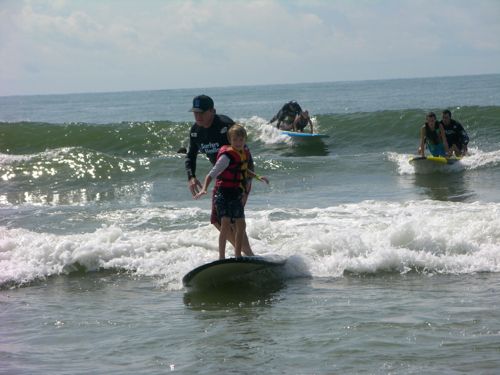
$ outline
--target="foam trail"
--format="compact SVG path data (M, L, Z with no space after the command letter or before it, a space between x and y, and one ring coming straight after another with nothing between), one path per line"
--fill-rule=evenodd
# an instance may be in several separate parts
M473 170L493 166L500 164L500 151L485 152L473 147L469 152L468 156L464 157L458 162L451 165L443 165L437 164L433 167L428 168L427 173L441 172L448 173L454 173L461 172L465 170ZM397 165L399 174L402 175L415 174L415 167L409 163L411 158L415 156L414 154L401 154L394 152L387 152L386 156L388 160L393 162Z
M258 140L267 145L284 143L285 144L292 144L290 137L282 134L279 129L278 130L274 124L269 124L268 121L264 119L257 116L254 116L249 119L241 120L247 127L250 136Z
M250 135L255 139L257 139L263 143L268 145L273 144L284 144L293 145L293 140L288 136L282 134L280 130L276 128L275 123L271 124L266 120L257 116L254 116L249 119L243 119L239 121L246 125ZM316 117L312 117L311 120L316 133L320 132L318 126ZM309 127L305 128L309 130Z

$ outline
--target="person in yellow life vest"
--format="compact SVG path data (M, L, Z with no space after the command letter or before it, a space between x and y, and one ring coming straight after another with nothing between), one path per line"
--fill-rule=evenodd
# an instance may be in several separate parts
M235 257L241 257L242 253L242 242L246 227L243 198L247 190L247 179L254 177L268 184L269 180L263 176L259 176L253 171L248 168L248 162L251 157L250 151L246 145L247 134L243 126L236 124L229 129L227 134L230 145L225 145L221 147L217 155L217 159L214 166L205 178L201 189L193 198L198 199L202 196L207 194L207 190L212 180L216 178L215 189L215 203L218 218L221 224L219 236L219 259L225 259L225 250L228 237L231 231L231 226L234 225L235 239Z

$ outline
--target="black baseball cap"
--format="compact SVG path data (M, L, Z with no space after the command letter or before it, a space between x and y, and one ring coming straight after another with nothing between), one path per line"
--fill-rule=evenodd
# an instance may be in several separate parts
M188 111L195 112L204 112L206 111L214 108L214 104L213 99L206 95L200 95L193 98L193 107Z

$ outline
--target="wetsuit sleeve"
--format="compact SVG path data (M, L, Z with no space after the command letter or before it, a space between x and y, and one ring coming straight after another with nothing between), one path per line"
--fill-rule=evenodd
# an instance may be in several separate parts
M467 145L469 142L469 137L467 133L461 124L459 124L460 130L460 132L461 140L464 145Z
M199 151L198 145L194 142L192 138L190 136L190 141L188 151L185 158L185 167L188 178L188 180L195 176L197 156Z

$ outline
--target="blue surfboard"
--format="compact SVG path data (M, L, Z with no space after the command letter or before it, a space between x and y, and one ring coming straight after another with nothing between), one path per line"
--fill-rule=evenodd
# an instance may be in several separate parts
M314 139L327 138L330 136L326 134L316 133L310 134L312 133L307 133L288 131L281 131L282 134L289 136L295 139Z

